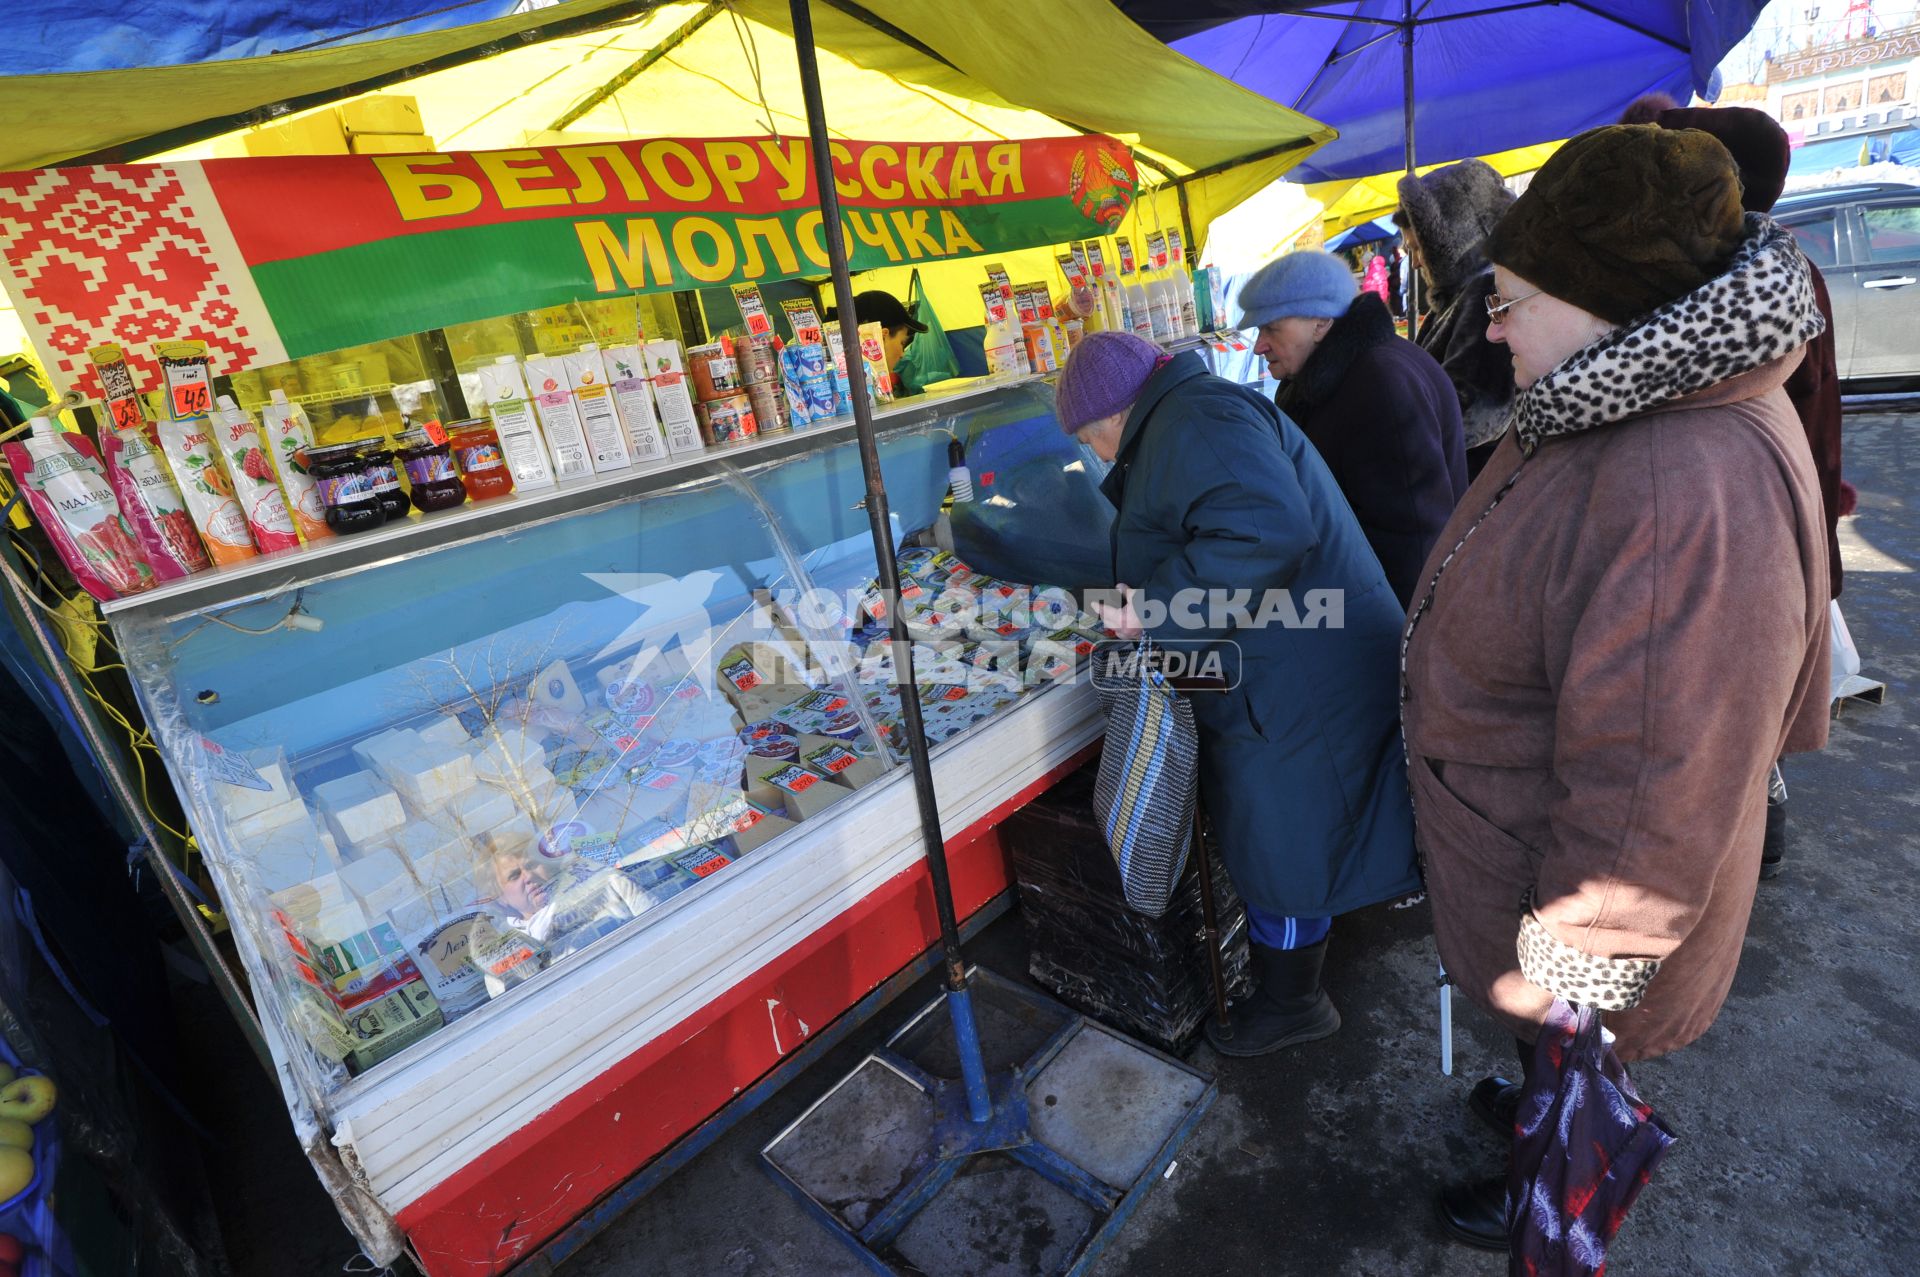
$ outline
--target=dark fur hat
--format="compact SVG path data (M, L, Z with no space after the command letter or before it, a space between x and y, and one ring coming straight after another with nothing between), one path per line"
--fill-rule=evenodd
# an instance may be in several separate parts
M1643 95L1633 101L1622 114L1618 124L1649 124L1658 123L1660 114L1679 108L1680 104L1670 95L1664 92L1654 91Z
M1617 324L1632 320L1690 292L1721 272L1746 234L1739 181L1732 155L1716 138L1699 130L1617 125L1589 131L1574 138L1551 157L1488 240L1488 258L1550 294Z
M1418 240L1435 293L1450 298L1467 278L1484 269L1482 250L1485 238L1515 201L1497 171L1480 159L1467 159L1420 175L1402 177L1396 186L1401 206L1394 219L1402 227L1410 225Z

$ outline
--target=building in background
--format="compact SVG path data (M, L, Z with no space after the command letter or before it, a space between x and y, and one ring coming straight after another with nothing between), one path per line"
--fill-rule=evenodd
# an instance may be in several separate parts
M1797 176L1891 159L1913 164L1920 159L1920 111L1916 111L1916 91L1920 91L1920 24L1887 34L1868 32L1824 47L1811 47L1788 57L1768 58L1764 65L1765 109L1785 126L1795 146L1792 173Z

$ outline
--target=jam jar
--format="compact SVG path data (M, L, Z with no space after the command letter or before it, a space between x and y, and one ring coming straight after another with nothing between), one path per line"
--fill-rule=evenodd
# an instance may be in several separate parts
M399 435L396 454L405 470L410 487L412 504L423 513L456 507L467 500L467 490L456 472L449 443L434 443L424 429Z
M462 474L468 497L476 501L512 493L514 481L492 422L483 419L454 422L448 428L449 444Z
M306 449L306 464L324 507L325 523L337 533L345 534L379 527L386 521L382 506L376 497L357 445L346 444Z
M379 438L354 441L372 486L373 493L383 510L386 521L404 517L408 513L409 503L401 485L395 462L395 455Z

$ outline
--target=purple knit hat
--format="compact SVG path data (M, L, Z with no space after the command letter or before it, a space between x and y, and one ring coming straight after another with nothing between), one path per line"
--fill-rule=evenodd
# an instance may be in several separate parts
M1056 388L1056 415L1063 432L1071 434L1083 426L1129 407L1138 397L1163 356L1159 346L1131 333L1118 331L1101 331L1086 336L1073 350Z

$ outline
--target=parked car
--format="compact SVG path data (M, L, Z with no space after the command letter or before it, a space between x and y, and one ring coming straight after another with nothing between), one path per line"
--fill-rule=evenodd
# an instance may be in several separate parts
M1772 211L1775 218L1794 232L1807 256L1820 268L1828 283L1834 309L1837 365L1842 380L1856 383L1920 381L1920 186L1880 183L1818 189L1783 196Z

